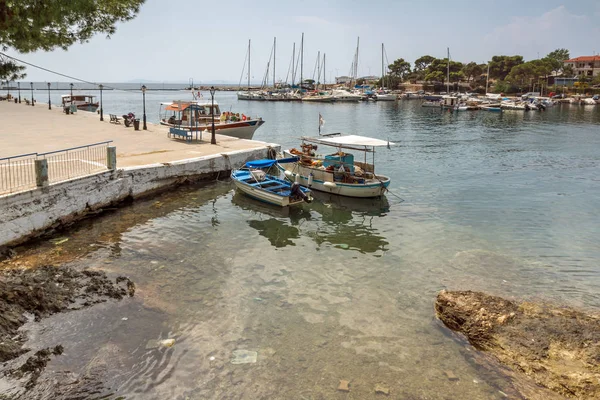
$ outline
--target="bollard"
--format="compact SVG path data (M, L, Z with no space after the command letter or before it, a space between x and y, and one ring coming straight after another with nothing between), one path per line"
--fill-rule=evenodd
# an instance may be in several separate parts
M36 159L34 162L35 167L36 185L39 187L43 187L48 186L49 181L48 176L48 164L46 159Z
M117 161L116 152L116 147L114 146L108 146L107 149L107 166L108 170L115 170L116 168Z

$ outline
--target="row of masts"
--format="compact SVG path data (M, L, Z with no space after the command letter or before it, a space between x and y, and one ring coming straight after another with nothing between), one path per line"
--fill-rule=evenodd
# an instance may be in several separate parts
M302 88L304 81L304 33L302 33L299 52L299 56L297 59L296 44L294 41L291 61L286 78L286 84L291 73L291 86L295 87L298 69L300 73L298 84ZM276 73L276 54L277 40L274 36L273 45L261 86L266 88L269 84L268 79L270 74L271 62L272 64L272 80L273 88L277 88ZM321 55L321 51L318 51L312 78L316 83L317 89L321 82L321 77L323 78L322 82L326 85L326 54ZM358 80L359 49L360 45L360 37L357 37L357 44L350 71L350 86ZM247 87L251 88L251 55L251 40L249 40L247 54ZM385 79L387 69L385 65L385 48L382 42L381 53L381 63L382 79Z

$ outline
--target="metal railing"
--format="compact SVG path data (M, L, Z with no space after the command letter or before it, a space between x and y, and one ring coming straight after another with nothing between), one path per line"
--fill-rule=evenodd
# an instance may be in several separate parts
M116 150L112 146L109 152L109 144L113 141L106 141L88 145L44 153L33 153L10 157L0 158L0 195L4 195L75 178L115 168L116 164Z
M0 158L0 195L7 194L36 187L35 164L37 153L31 153L12 157Z
M70 179L81 176L87 175L107 169L107 149L110 141L87 145L39 154L37 159L43 159L47 160L48 172L48 182L53 183Z

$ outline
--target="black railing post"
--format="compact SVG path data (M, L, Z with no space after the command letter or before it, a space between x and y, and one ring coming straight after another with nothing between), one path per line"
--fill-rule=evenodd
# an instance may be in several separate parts
M146 116L145 99L146 86L144 85L143 84L141 88L143 95L143 130L147 130Z
M51 83L49 82L47 83L48 89L48 105L50 111L51 109L51 104L50 89Z
M211 117L212 122L211 133L211 144L217 144L216 141L215 127L214 116L214 111L215 113L214 106L214 98L215 90L214 86L211 86L210 90L211 98L211 113L212 119Z
M102 98L103 90L103 85L101 84L99 85L100 93L100 121L103 121L103 96Z

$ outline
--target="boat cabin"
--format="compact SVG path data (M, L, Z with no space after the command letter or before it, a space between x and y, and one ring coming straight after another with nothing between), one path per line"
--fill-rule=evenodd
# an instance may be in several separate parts
M458 106L459 102L459 101L458 97L452 96L443 96L442 99L442 106L445 107L453 107Z
M161 123L169 125L188 126L193 126L196 124L205 124L208 120L212 120L213 114L216 121L220 118L221 112L218 104L191 102L175 101L168 103L161 103L159 114Z
M86 95L80 94L71 96L70 94L68 95L62 95L61 97L62 105L64 106L72 104L77 104L75 105L84 104L93 104L94 102L95 96L91 95Z

